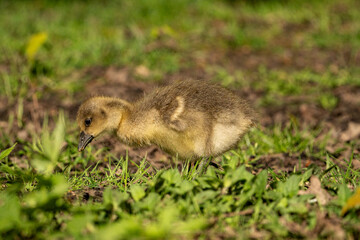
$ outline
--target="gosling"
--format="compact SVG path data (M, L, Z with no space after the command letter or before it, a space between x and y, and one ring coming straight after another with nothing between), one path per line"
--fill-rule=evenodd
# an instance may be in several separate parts
M255 121L254 112L247 103L232 92L216 84L198 80L182 80L165 87L161 87L139 100L133 103L118 98L106 97L94 97L87 100L80 106L77 115L77 122L81 130L78 150L82 151L95 138L104 132L115 131L122 142L127 144L140 146L154 144L171 154L176 155L181 159L198 159L215 157L231 149L237 145L243 135L253 126Z

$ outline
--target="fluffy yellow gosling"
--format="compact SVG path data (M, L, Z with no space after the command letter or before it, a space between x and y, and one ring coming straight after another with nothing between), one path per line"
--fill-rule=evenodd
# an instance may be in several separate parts
M80 106L77 115L77 121L81 130L78 150L82 151L95 137L106 131L115 131L120 140L130 145L146 145L155 144L171 154L176 154L183 159L193 159L206 158L219 155L236 146L242 137L254 123L254 113L246 102L230 91L218 85L204 81L188 80L183 80L164 87L159 88L136 102L130 103L121 99L108 97L94 97L87 100Z

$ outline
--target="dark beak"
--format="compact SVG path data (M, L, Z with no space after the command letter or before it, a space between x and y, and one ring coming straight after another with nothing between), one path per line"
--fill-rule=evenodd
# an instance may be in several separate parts
M80 134L80 138L78 147L78 151L80 152L84 150L88 144L92 141L94 137L92 135L86 134L83 130Z

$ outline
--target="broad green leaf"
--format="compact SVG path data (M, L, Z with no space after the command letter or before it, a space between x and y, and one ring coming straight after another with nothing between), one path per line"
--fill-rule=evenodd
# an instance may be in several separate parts
M305 182L311 177L313 173L313 169L309 169L302 175L300 185L303 186L304 182Z
M206 176L211 177L215 177L213 178L217 177L216 172L214 167L208 167L206 172L205 175Z
M112 189L109 187L105 189L103 195L103 204L105 205L107 209L110 208L114 210L117 210L119 205L123 202L124 202L129 198L129 194L128 193L117 190Z
M278 182L278 184L277 191L281 192L285 197L292 197L296 195L298 193L300 180L301 180L301 176L296 175L292 175L284 182Z
M176 229L175 231L181 234L190 234L194 233L199 232L204 229L207 225L207 220L203 217L199 217L201 218L190 219L186 221L180 222L181 223L177 224Z
M161 177L169 184L176 184L176 185L181 183L181 176L178 170L174 169L171 169L164 172L163 173Z
M280 208L286 208L288 205L288 199L284 197L285 198L283 198L278 202L277 207Z
M130 189L130 192L132 196L135 201L138 201L143 198L146 194L144 188L138 185L132 185Z
M73 236L75 236L80 237L87 229L85 228L93 228L93 226L92 222L94 218L94 216L90 214L79 214L81 215L76 215L72 217L72 218L66 225L66 230Z
M276 200L282 197L282 194L280 192L273 190L271 191L266 191L263 196L266 199L272 200Z
M238 182L238 181L245 180L245 182L247 182L251 180L254 176L246 170L244 165L243 165L238 168L234 170L229 169L228 173L225 175L224 180L224 187L227 188Z
M42 189L28 193L24 199L25 206L29 208L35 208L43 206L48 202L50 198L50 194L48 192L45 188L42 188Z
M54 175L53 174L50 178L52 184L52 188L51 193L60 197L61 197L65 194L69 187L66 178L65 180L65 176L58 174Z
M161 196L158 194L154 192L152 192L148 194L148 196L141 201L137 203L140 208L143 209L147 209L151 211L153 211L158 205L161 200Z
M267 181L268 173L267 175L267 170L262 170L256 177L256 179L254 184L255 192L256 197L260 198L265 190L266 189Z
M10 167L7 165L4 164L0 166L0 171L11 175L13 176L17 175L16 174L15 170L14 170Z
M54 130L51 134L47 131L46 130L42 136L42 144L44 149L44 153L53 164L57 163L60 153L62 146L63 141L64 143L65 131L65 123L64 116L61 112L57 121L56 126Z
M12 152L15 147L17 143L16 142L13 146L4 150L0 153L0 161L6 157Z
M176 193L180 195L182 195L192 190L193 188L193 184L190 182L186 180L183 180L179 187L175 188L174 191Z
M347 186L346 184L343 184L339 186L339 189L337 193L338 197L338 200L337 200L339 204L344 206L351 195L351 191L350 190Z
M306 196L303 199L303 196L297 196L288 200L288 206L285 210L285 212L290 213L305 214L309 211L307 205L306 207L307 200L310 198Z
M173 204L162 209L158 217L158 220L161 226L161 227L168 228L172 227L172 224L178 220L180 215L180 213L179 209L175 206Z
M50 173L52 172L54 168L54 164L51 162L47 160L40 157L41 156L36 156L37 158L31 160L31 165L38 171L36 172L43 173Z
M119 240L117 239L144 239L144 233L145 229L143 225L142 220L138 217L128 217L126 218L121 220L113 223L106 224L101 227L94 233L93 238L94 239Z
M21 224L20 215L20 204L17 197L2 193L1 192L0 199L0 233L3 232L13 229L16 231L18 223L19 224Z
M61 152L62 146L65 140L65 122L63 113L60 113L59 117L57 121L55 129L50 133L47 127L47 122L45 118L43 130L41 135L41 139L34 142L33 147L34 151L38 152L38 153L31 162L31 163L38 172L50 175L52 173L59 160Z
M203 203L209 200L210 201L214 199L219 193L215 191L209 190L204 190L206 191L202 191L197 194L196 193L195 199L199 205L200 204Z

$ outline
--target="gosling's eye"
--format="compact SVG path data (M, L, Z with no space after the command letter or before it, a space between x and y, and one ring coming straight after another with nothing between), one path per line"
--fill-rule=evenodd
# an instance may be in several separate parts
M90 126L91 122L91 118L89 118L85 120L85 125L86 127Z

